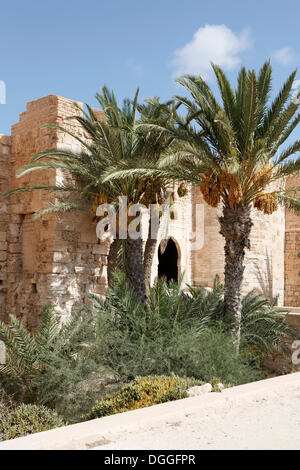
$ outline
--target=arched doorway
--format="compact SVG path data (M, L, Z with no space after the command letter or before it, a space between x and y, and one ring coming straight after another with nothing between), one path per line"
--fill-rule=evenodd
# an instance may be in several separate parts
M178 251L175 242L169 237L165 251L161 254L161 245L159 246L158 251L158 277L165 280L169 282L171 280L178 281Z

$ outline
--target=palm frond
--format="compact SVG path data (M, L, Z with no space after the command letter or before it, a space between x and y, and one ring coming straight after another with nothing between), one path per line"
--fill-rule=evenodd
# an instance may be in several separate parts
M263 65L259 73L257 80L257 84L258 106L258 119L259 125L265 114L266 108L269 98L271 87L271 80L272 70L269 59Z
M33 216L33 220L39 220L46 215L50 214L55 213L74 211L82 211L86 212L89 208L90 204L81 199L77 201L65 201L67 200L60 201L56 201L53 203L49 202L46 207L35 212Z
M259 137L265 137L268 133L274 124L284 107L289 98L296 75L296 71L294 71L288 78L282 87L279 93L273 101L271 105L267 111L261 125L258 130Z
M283 193L285 192L276 192L274 193L276 198L279 203L280 204L284 206L288 209L293 211L294 212L298 215L300 215L300 197L297 197L296 192L296 190L294 194L289 192Z
M236 107L235 96L231 86L225 74L219 66L212 64L213 69L217 79L223 102L224 110L232 124L234 125L235 119Z
M41 320L39 327L35 336L35 341L39 347L46 348L50 346L54 341L59 331L57 315L54 312L53 306L49 305L45 305L43 308Z

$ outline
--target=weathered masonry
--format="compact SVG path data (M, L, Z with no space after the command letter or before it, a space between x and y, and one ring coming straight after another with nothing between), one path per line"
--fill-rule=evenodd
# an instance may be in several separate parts
M106 286L106 268L108 243L99 243L96 236L96 225L90 214L78 214L49 215L38 221L31 220L33 213L44 206L49 199L49 192L36 191L21 193L0 202L0 319L6 319L10 313L22 317L28 326L34 328L41 312L42 305L53 303L58 314L69 315L73 308L86 301L90 292L102 294ZM177 277L184 273L186 283L211 287L216 272L222 279L224 262L223 251L223 240L219 232L217 216L219 211L205 204L199 191L194 187L187 196L177 200L177 218L170 222L169 233L170 241L163 258L158 252L153 264L152 279L159 273L168 277ZM297 307L300 303L300 219L295 215L281 208L269 217L255 210L253 214L254 224L251 235L251 251L247 251L244 290L257 289L269 297L279 295L279 304ZM78 135L85 137L77 121L63 121L66 117L74 114L73 101L65 98L51 95L27 104L27 110L20 115L19 122L12 126L11 136L0 135L0 188L1 194L9 188L38 184L54 184L62 179L62 172L53 170L31 173L19 179L15 177L16 170L29 162L32 156L42 150L59 146L78 149L78 143L70 136L54 129L42 129L43 124L57 124L68 128ZM286 185L300 185L300 176L298 182L294 179L287 180ZM192 231L197 234L197 243L191 236Z

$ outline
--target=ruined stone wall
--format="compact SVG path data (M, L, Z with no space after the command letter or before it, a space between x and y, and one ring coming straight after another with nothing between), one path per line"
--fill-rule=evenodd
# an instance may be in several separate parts
M42 275L37 269L38 263L47 253L44 246L45 240L50 238L54 225L53 218L49 217L33 224L32 215L36 209L41 208L46 201L46 194L39 192L21 193L10 198L9 203L8 248L8 285L6 311L6 315L13 314L22 317L28 326L34 327L39 316L41 304L50 303L50 286L42 279ZM27 110L20 115L19 122L12 126L11 145L11 188L26 186L32 184L53 184L55 180L55 172L36 172L21 179L16 178L16 171L22 166L28 164L32 156L42 150L55 146L57 139L54 130L41 129L41 126L47 123L55 123L56 115L56 97L48 97L27 104Z
M279 304L283 305L284 289L284 235L285 213L282 207L270 216L253 209L252 216L254 224L251 231L251 250L246 250L245 263L246 267L244 277L243 290L244 294L255 288L269 298L279 295ZM219 233L219 227L218 218L221 214L221 206L216 209L209 206L204 202L199 189L195 187L193 198L193 230L200 231L202 223L204 225L203 246L191 253L192 263L192 276L194 284L212 287L215 274L219 275L222 281L224 280L224 239ZM196 228L196 211L197 203L202 209L203 217L199 216Z
M58 313L70 315L72 309L87 301L89 293L103 294L107 284L107 258L109 243L100 243L96 235L96 223L90 213L72 212L57 216L54 229L54 248L57 258L63 260L52 270L53 282L53 291L54 304ZM74 115L73 101L63 98L58 98L57 117L57 123L66 128L81 139L86 140L86 136L80 124L75 120L64 121L66 117ZM58 132L57 146L78 151L80 150L80 144L68 134ZM56 181L60 182L63 176L59 170L56 174ZM104 114L99 111L99 118Z
M10 169L9 164L11 140L9 136L0 135L0 320L4 319L5 315L5 308L7 288L7 252L8 248L7 239L7 231L9 215L8 214L8 203L6 199L3 199L2 194L9 189L10 179Z
M6 314L12 313L22 317L29 328L35 328L43 305L53 303L58 314L69 315L72 308L85 301L90 291L103 292L105 285L105 271L107 246L99 245L95 233L95 225L92 220L92 216L88 214L47 215L38 221L33 221L32 216L34 212L45 206L49 200L49 191L37 191L20 193L11 197L9 205L8 250L8 282ZM71 100L51 95L32 102L28 103L26 112L21 114L19 122L12 127L11 167L12 175L11 187L21 187L33 184L52 185L62 180L62 173L54 170L36 171L18 179L15 176L16 170L29 162L32 156L45 149L61 146L77 150L78 146L75 140L67 134L53 129L41 129L42 124L59 124L82 136L83 132L75 121L63 121L66 117L76 114Z
M300 306L300 228L300 216L289 210L286 210L285 231L285 305L290 306ZM300 176L288 177L286 184L287 188L290 188L300 186Z

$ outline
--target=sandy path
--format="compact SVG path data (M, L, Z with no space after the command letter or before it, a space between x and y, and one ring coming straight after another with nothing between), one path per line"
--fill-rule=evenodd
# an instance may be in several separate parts
M145 427L141 426L137 431L131 431L105 436L109 442L105 445L97 447L97 449L148 449L152 450L167 449L300 449L300 386L299 382L288 387L283 385L272 391L258 393L253 396L227 398L224 401L192 413L179 412L163 422L154 423Z

